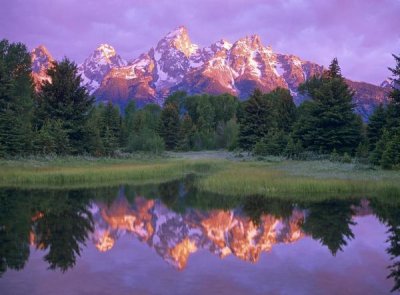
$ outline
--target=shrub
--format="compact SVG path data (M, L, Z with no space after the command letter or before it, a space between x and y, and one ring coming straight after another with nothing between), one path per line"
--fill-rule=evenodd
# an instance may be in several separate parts
M128 142L128 151L132 152L137 151L147 151L152 152L158 154L162 153L165 149L165 144L162 138L158 134L153 131L149 129L143 129L138 133L134 133L129 137Z
M351 163L352 161L352 159L350 155L346 152L346 154L345 152L341 159L341 162L346 163Z

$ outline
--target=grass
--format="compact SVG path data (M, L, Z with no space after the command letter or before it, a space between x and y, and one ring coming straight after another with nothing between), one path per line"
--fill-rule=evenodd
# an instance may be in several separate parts
M135 184L158 183L179 179L189 174L197 174L201 175L210 171L212 166L206 161L193 161L177 159L165 159L161 158L151 159L103 159L79 158L69 157L71 158L43 159L38 159L23 161L18 160L14 161L4 161L0 162L0 187L35 188L82 188L128 184Z
M308 199L344 198L355 197L382 197L400 199L400 173L396 171L372 170L367 167L360 167L354 164L333 163L328 161L288 161L280 159L267 159L267 161L234 161L217 158L198 158L192 159L153 157L146 154L139 157L124 159L71 157L67 158L43 159L31 159L8 161L0 161L0 187L33 188L76 188L99 187L126 184L135 184L158 183L179 179L189 174L194 174L198 175L195 185L200 191L235 197L239 197L251 195L273 196Z
M268 197L282 197L314 199L361 197L375 197L384 196L388 198L400 198L400 173L393 171L376 171L360 169L353 165L318 161L301 162L293 161L283 161L279 162L255 162L229 163L221 170L200 179L197 185L200 190L220 194L226 194L234 196L253 195L257 194Z

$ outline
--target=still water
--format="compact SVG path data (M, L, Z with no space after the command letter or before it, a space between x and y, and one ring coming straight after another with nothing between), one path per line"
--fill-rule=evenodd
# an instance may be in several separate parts
M76 190L38 190L28 191L11 189L0 191L0 294L388 294L399 291L400 277L400 206L372 200L334 200L319 202L295 202L288 200L267 200L253 195L241 200L227 197L200 194L193 189L188 179L155 186Z

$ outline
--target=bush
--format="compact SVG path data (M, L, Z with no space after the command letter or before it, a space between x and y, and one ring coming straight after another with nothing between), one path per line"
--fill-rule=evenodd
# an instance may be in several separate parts
M215 140L217 149L218 148L226 148L231 151L237 148L238 146L238 139L239 127L235 119L230 119L227 123L221 122L218 123L216 130L216 140Z
M132 152L137 151L146 151L158 154L162 153L165 149L165 144L162 138L157 134L153 131L149 129L143 129L138 133L134 133L129 137L128 142L128 151Z
M253 149L253 154L257 156L265 156L269 155L269 150L268 146L266 142L262 140L263 141L258 141L255 145Z
M303 152L303 148L301 142L298 140L297 139L296 143L292 137L289 137L284 153L285 156L290 159L300 159Z
M288 144L288 138L286 134L282 131L276 131L276 130L268 133L268 135L261 140L256 143L253 149L253 153L256 155L266 156L267 155L279 156L283 155Z
M352 158L351 157L348 153L344 153L344 154L341 158L341 162L344 163L350 163L352 162Z
M340 160L341 158L336 149L334 149L330 155L330 161L335 162L341 161Z
M40 154L56 154L60 155L63 154L67 154L70 152L70 148L67 131L62 125L62 122L59 120L47 120L44 124L40 130L36 134L34 141L34 147L36 152Z

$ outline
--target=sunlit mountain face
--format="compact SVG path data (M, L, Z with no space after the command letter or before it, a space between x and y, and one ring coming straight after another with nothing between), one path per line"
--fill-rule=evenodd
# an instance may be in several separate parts
M191 209L184 213L177 213L173 211L160 201L148 200L139 196L131 204L124 198L119 198L109 206L100 202L93 202L91 209L95 223L94 232L90 238L98 250L103 252L111 249L122 235L129 235L145 243L150 247L167 262L178 269L183 269L186 265L190 254L202 249L223 258L229 255L233 255L245 261L257 262L261 253L270 251L276 243L293 243L305 235L300 226L304 223L305 211L300 209L294 209L292 215L286 218L278 218L269 214L263 214L257 224L239 210L219 210L201 211Z
M265 46L258 35L245 36L231 43L223 39L202 48L192 42L188 31L183 25L171 31L158 41L152 48L136 57L132 57L130 62L125 61L110 44L100 44L78 67L78 73L81 77L81 83L100 103L109 101L123 107L133 98L139 107L149 103L155 103L163 105L166 97L176 91L184 91L191 95L200 94L221 94L228 93L245 100L257 88L264 92L269 92L279 87L289 89L297 106L307 98L298 91L298 86L311 77L320 75L324 72L324 67L313 62L304 60L292 54L286 54L275 52L271 46ZM381 87L367 83L346 80L349 86L355 91L354 102L357 112L365 118L369 116L377 105L388 102L386 83ZM51 64L52 57L44 46L40 46L32 51L33 72L36 88L40 89L40 83L49 79L45 71Z
M333 269L347 261L342 259L347 252L361 255L369 243L368 239L376 239L376 229L382 232L382 243L379 249L381 257L385 257L383 272L388 276L394 290L399 288L398 246L399 230L398 206L381 203L376 200L328 200L317 202L295 202L288 199L268 199L258 196L249 196L240 200L200 193L193 189L190 179L142 188L126 187L93 190L51 191L0 190L0 275L19 277L13 271L29 272L29 265L42 261L50 270L60 270L64 273L74 273L83 260L90 265L102 265L100 260L114 257L135 265L141 261L140 255L146 248L153 258L145 258L153 263L160 263L169 269L184 272L189 268L192 273L198 262L192 258L200 256L206 261L220 260L222 265L229 265L234 261L240 262L237 267L265 264L266 255L272 264L278 253L294 265L304 263L302 255L317 253L322 260L321 252L331 257L329 261ZM128 249L123 258L118 258L123 244ZM291 254L290 250L303 251L301 255ZM121 270L108 266L108 270L117 273ZM364 257L366 264L373 257L379 256ZM143 266L150 272L155 272L150 266ZM363 220L370 220L371 229ZM32 263L29 259L30 255L36 257ZM313 258L309 267L318 261ZM304 250L305 245L311 245L309 250ZM359 230L357 224L364 224ZM37 254L42 253L39 261Z

